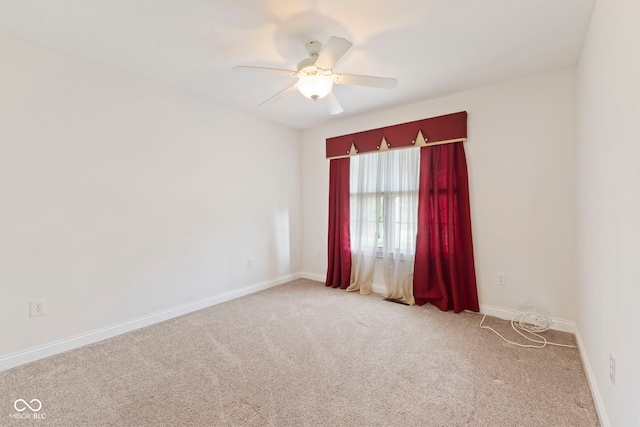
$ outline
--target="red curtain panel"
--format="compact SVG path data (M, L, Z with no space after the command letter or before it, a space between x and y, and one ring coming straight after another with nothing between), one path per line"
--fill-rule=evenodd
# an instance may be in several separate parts
M452 143L421 148L417 242L414 272L414 296L417 305L431 303L443 311L452 310L459 312L464 310L479 311L472 241L467 168L463 142Z
M326 282L326 286L345 289L349 286L351 273L350 217L350 158L342 158L340 159L331 159L330 164L329 203L328 234L328 266Z

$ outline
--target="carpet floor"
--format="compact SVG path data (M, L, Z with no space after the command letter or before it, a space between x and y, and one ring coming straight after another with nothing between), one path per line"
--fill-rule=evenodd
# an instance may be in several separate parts
M481 318L478 314L442 312L430 305L410 307L383 301L380 295L360 295L326 287L318 282L302 279L295 281L0 373L0 426L545 426L598 426L598 420L578 351L574 348L523 349L506 343L490 331L478 328ZM14 404L19 399L41 401L41 419L17 418ZM489 317L484 322L512 340L520 340L507 321ZM575 344L574 335L548 330L544 335L553 342Z

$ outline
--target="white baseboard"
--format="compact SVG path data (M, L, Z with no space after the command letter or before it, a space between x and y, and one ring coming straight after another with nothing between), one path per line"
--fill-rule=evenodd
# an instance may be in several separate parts
M375 293L383 295L387 295L387 289L385 285L381 285L377 284L373 283L375 284L372 284L372 291Z
M301 278L312 280L320 282L325 283L326 279L326 277L322 275L317 274L308 272L302 272L301 274Z
M259 283L236 290L223 293L140 317L71 337L49 343L0 357L0 372L5 370L57 354L77 348L109 338L202 309L273 287L302 277L302 273L295 273Z
M495 317L506 320L512 320L513 318L518 312L517 310L506 308L480 304L480 314L488 314ZM576 327L575 322L563 319L551 317L552 325L551 323L550 329L575 334Z
M591 392L594 403L601 427L610 427L610 423L593 371L585 350L584 345L578 327L575 327L575 334L577 345L582 361L586 376Z

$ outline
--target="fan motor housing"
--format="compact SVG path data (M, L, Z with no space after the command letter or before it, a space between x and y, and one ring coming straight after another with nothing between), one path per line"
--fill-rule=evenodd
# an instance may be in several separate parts
M317 58L315 57L312 57L304 59L298 63L297 67L297 71L299 72L306 68L310 68L313 67L315 68L314 64L315 64Z

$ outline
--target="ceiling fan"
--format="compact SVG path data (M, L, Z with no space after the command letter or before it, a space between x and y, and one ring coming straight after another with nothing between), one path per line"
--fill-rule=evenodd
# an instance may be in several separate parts
M394 88L397 84L397 80L393 78L334 73L332 69L336 62L352 47L352 43L343 38L331 37L323 48L322 44L316 41L309 42L305 45L310 57L299 62L296 71L271 68L247 66L240 66L234 67L235 71L263 72L280 74L298 78L298 81L260 104L262 105L296 89L306 97L314 100L323 99L331 115L339 114L344 110L332 91L333 84L357 85L388 89Z

